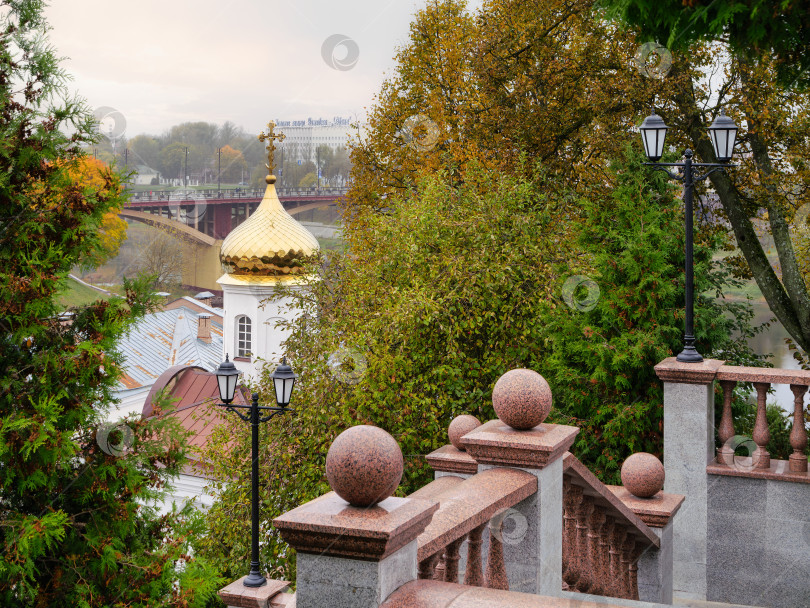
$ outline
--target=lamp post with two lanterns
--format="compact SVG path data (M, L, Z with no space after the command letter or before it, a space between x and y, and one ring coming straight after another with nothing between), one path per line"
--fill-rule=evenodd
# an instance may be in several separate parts
M685 325L684 348L677 356L679 362L699 363L704 360L695 348L693 300L694 300L693 252L693 196L695 183L705 180L708 176L716 171L735 166L728 163L732 158L738 127L734 122L722 109L708 130L718 163L697 163L692 161L693 155L692 150L686 149L684 153L684 162L676 163L658 163L663 155L665 139L668 128L661 117L656 115L653 108L652 114L645 119L640 128L645 152L650 162L644 164L666 172L671 178L684 183L684 199L686 228L685 251ZM681 174L671 172L667 167L676 167L682 170ZM705 173L696 174L695 169L707 169Z
M252 438L252 468L251 481L252 485L251 516L251 560L250 571L243 581L245 587L259 587L266 584L266 578L260 573L259 554L259 470L258 466L259 436L259 423L268 421L276 415L294 411L288 407L295 382L298 377L283 358L272 375L276 397L277 407L258 405L258 393L253 392L251 405L237 405L233 404L238 378L242 374L229 359L226 353L226 360L215 370L221 403L217 404L230 412L236 413L240 419L251 424ZM247 414L240 413L239 409L250 410ZM266 415L260 417L260 411L269 411Z

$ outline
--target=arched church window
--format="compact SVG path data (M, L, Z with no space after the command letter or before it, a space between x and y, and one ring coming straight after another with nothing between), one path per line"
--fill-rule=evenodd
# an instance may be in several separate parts
M246 316L239 316L236 321L237 327L236 336L237 340L236 349L236 356L241 357L250 357L252 352L252 323L250 318Z

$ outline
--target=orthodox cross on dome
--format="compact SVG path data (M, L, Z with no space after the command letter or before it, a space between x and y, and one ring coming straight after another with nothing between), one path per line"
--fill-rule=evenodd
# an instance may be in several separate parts
M282 142L286 137L283 133L275 134L274 131L276 124L272 121L267 124L269 133L265 134L263 131L257 138L262 142L268 141L266 148L268 156L268 162L266 166L270 175L273 175L274 161L274 153L275 149L274 140L278 140L278 142Z

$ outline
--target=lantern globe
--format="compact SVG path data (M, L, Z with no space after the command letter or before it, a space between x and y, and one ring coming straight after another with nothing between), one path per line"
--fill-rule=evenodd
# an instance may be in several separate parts
M734 121L726 115L723 108L708 129L717 160L721 162L726 162L732 159L738 128Z
M226 353L226 360L222 362L215 372L217 379L220 397L221 402L228 404L233 401L239 376L242 374L229 359L229 355Z
M276 396L276 400L279 407L286 408L289 404L295 383L298 377L287 363L284 357L272 375Z
M653 110L651 115L646 118L640 127L641 134L646 156L652 162L657 162L663 155L664 145L668 127L661 118Z

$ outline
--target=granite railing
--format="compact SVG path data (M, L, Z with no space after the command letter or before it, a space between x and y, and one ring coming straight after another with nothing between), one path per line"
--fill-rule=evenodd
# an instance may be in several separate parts
M395 440L380 428L363 425L348 428L335 439L326 455L326 475L332 491L275 518L272 525L297 554L295 605L299 608L408 606L471 608L475 606L620 606L622 601L598 595L671 603L671 519L684 497L661 493L663 466L652 454L652 478L642 469L635 471L643 487L654 486L649 498L639 498L641 491L606 487L569 452L579 428L543 422L551 407L551 393L543 377L530 370L511 370L496 383L492 401L499 418L482 424L469 414L455 418L447 432L452 443L426 456L436 471L436 479L405 498L392 496L403 475L403 456ZM219 593L230 606L266 608L283 595L269 588L283 588L287 581L268 581L267 592L245 587L241 578ZM656 522L662 526L660 534L652 529ZM515 525L508 531L507 518Z
M709 465L712 473L778 479L789 481L810 482L808 471L808 459L805 452L808 442L804 416L804 398L810 386L810 371L733 366L725 365L723 361L707 360L699 365L684 364L669 359L656 366L656 372L662 381L670 383L707 385L715 381L719 383L723 391L723 408L721 420L716 432L722 445L716 449L716 458ZM790 437L790 444L793 452L787 461L772 459L766 447L770 439L766 410L767 394L772 384L789 385L794 397L793 427ZM732 411L733 392L738 383L751 383L757 392L757 408L755 422L751 438L743 437L736 434ZM749 457L734 456L736 449L754 444L755 449L749 449Z
M660 541L653 531L604 484L600 481L572 454L566 453L563 463L564 471L563 589L588 594L639 600L638 575L638 560L645 551L659 549Z
M723 411L718 433L722 446L717 449L717 464L730 466L735 464L735 447L732 440L736 437L731 406L733 392L738 382L751 382L757 393L757 409L752 438L757 447L750 456L751 460L747 463L752 469L770 471L777 473L806 473L808 469L808 461L805 451L808 441L804 417L804 397L810 386L810 371L743 367L722 365L717 371L716 379L723 389ZM777 461L773 463L766 447L770 439L770 434L766 416L766 402L767 394L772 384L788 384L794 396L793 428L790 437L790 442L793 452L787 461Z
M616 598L668 602L672 600L671 575L660 565L672 560L671 520L685 497L659 492L649 499L635 497L622 486L605 486L571 452L561 454L563 476L562 483L563 520L562 541L562 590ZM460 583L457 562L466 547L467 563L464 585L508 589L509 565L503 570L503 578L492 576L503 568L503 532L497 534L503 522L503 507L488 531L485 523L478 529L473 528L495 509L485 506L498 499L498 494L483 496L477 492L485 487L492 493L494 482L507 473L522 473L528 485L529 474L514 468L479 469L479 464L464 445L474 438L473 434L454 433L452 424L448 434L456 445L446 445L427 456L427 460L436 472L436 480L410 497L437 500L442 504L420 540L420 568L420 579ZM422 543L441 529L454 527L457 532L429 545ZM479 552L488 542L490 547L485 561L487 576L480 579L481 559ZM472 420L470 428L481 433L497 421L478 427ZM639 563L643 570L643 594L639 594ZM501 507L518 505L514 501L500 501ZM471 531L468 544L464 545L464 532ZM475 520L464 523L460 518L476 516ZM450 565L442 571L442 555ZM484 475L492 476L492 482L482 483ZM523 465L531 464L525 454ZM435 551L439 544L447 551Z
M482 556L483 537L494 517L493 527L502 524L496 517L506 509L513 507L537 491L537 478L529 473L513 469L498 468L488 470L464 480L455 476L442 476L409 496L413 498L436 500L440 505L426 529L417 539L418 545L419 578L457 582L459 578L458 568L462 544L467 543L464 584L499 589L508 589L501 537L499 533L490 534L488 556L485 561ZM486 574L482 568L486 562Z
M810 518L807 507L810 496L810 475L804 453L807 441L803 401L810 382L809 371L728 366L724 361L707 359L698 363L681 363L672 356L654 367L664 389L663 411L665 490L686 496L681 516L674 521L673 590L681 599L789 608L806 604L810 593L810 578L803 575L810 560ZM790 442L792 453L786 461L772 458L767 449L769 434L766 413L767 391L772 384L788 384L794 394L793 427ZM751 438L737 434L732 413L732 392L739 383L752 383L757 394L756 418ZM715 393L718 382L723 391L722 415L718 425L715 421ZM734 454L741 446L750 452L747 458Z

